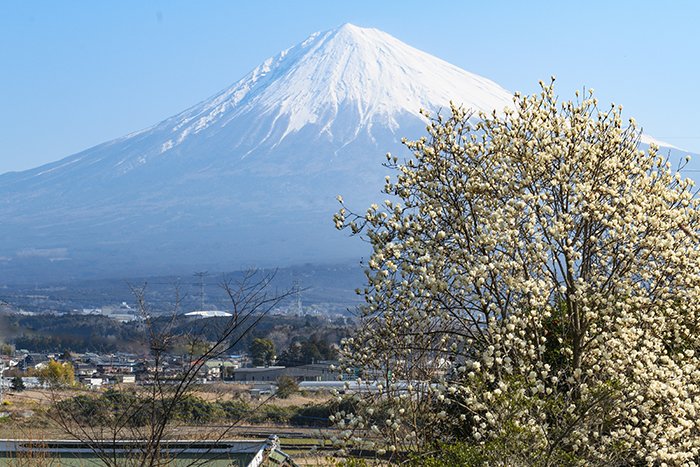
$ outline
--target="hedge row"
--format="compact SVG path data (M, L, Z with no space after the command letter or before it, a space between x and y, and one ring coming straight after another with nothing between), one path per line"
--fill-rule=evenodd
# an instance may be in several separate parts
M210 402L190 394L174 403L172 399L152 399L131 393L110 390L98 396L82 395L61 401L53 409L56 416L69 419L81 425L100 426L108 426L117 423L133 426L144 426L159 420L167 413L173 422L194 425L204 425L214 423L232 423L237 422L257 424L280 424L296 426L324 427L329 425L329 418L332 408L328 405L311 405L282 407L267 403L257 407L240 400L216 401Z

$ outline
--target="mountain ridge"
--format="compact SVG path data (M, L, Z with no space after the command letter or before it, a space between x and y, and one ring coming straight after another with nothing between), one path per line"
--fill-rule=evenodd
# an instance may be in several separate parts
M425 133L426 120L418 114L420 107L435 112L454 101L474 110L491 111L512 104L511 94L490 80L468 72L405 44L382 31L346 24L328 31L320 32L270 58L224 90L159 123L30 170L0 175L0 215L5 220L0 226L0 278L53 278L56 274L72 277L151 274L208 269L229 270L248 265L270 266L346 260L367 255L366 246L333 229L332 215L338 207L334 197L340 193L361 210L379 197L385 174L382 164L386 152L402 153L401 137L416 138Z

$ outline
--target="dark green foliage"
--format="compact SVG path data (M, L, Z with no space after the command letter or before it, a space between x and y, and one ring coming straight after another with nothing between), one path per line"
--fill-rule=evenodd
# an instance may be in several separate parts
M140 397L133 393L129 392L110 389L101 396L109 412L109 414L115 421L124 420L118 424L122 424L133 427L145 426L150 420L159 418L164 412L164 408L156 401L149 399Z
M329 405L308 405L298 408L289 421L290 425L297 426L327 427L330 426L329 416L334 412Z
M23 381L21 377L20 376L16 376L12 378L11 383L11 388L13 391L20 392L26 389Z
M228 400L230 401L219 402L218 404L221 410L221 412L225 420L232 422L238 421L244 419L251 409L248 404L240 400Z
M52 316L50 320L41 315L7 315L5 324L16 348L39 352L54 352L58 349L69 349L75 352L85 352L89 351L106 352L136 348L139 340L142 336L135 323L119 323L105 316L68 314L60 316Z
M177 420L187 423L198 425L206 424L214 420L217 414L217 404L208 402L196 396L188 395L179 401L175 407L174 416Z
M550 316L545 318L544 322L544 326L546 341L545 353L543 359L547 363L555 370L561 369L570 364L570 358L562 349L572 348L572 335L571 326L567 319L568 313L566 303L561 303Z
M282 407L271 405L263 405L248 415L247 419L250 423L265 424L287 424L293 415L295 410L293 407Z
M269 339L259 338L255 338L251 343L249 350L253 365L259 366L272 364L275 357L275 350L273 342Z
M335 348L330 345L328 338L318 333L315 333L307 338L301 338L292 342L286 350L280 354L278 361L280 365L289 366L295 366L308 364L324 360L334 360L337 356L337 352Z
M8 314L0 317L0 327L5 330L8 341L4 351L10 353L13 347L34 352L54 352L58 349L68 349L75 353L124 351L138 353L142 351L144 339L142 323L135 321L127 323L119 323L106 316L69 314L48 318L44 315L22 315ZM288 366L310 363L314 359L335 359L335 350L330 344L339 342L341 338L348 336L353 326L349 320L337 320L333 322L323 318L314 316L275 315L263 318L250 333L242 336L238 335L231 337L238 342L232 351L248 350L255 339L266 338L275 332L289 337L293 345L302 345L307 341L304 352L300 351L291 357ZM228 318L214 318L203 320L193 320L184 318L176 320L172 333L177 336L199 336L206 342L215 339ZM169 316L153 318L152 322L155 331L172 324ZM310 324L313 330L311 337L306 324Z
M81 395L60 401L56 405L55 410L62 414L67 414L73 422L86 426L103 426L115 424L134 427L145 426L151 418L151 414L158 413L160 409L156 407L147 400L130 393L113 390L109 390L99 396L87 395Z
M109 405L103 397L87 395L81 395L68 399L62 400L56 403L54 410L62 414L68 414L71 420L76 423L91 426L97 426L106 424L109 421L110 415Z
M296 380L288 376L281 376L277 381L278 388L276 394L275 392L276 397L284 399L288 398L291 395L299 391L299 386Z
M189 425L201 425L219 421L223 423L285 424L309 427L329 427L329 416L340 409L336 403L329 404L283 407L267 404L254 408L242 400L233 400L217 402L210 402L196 396L188 395L180 400L173 409L173 422ZM116 422L124 426L139 427L146 426L152 418L161 417L170 401L156 401L125 391L109 390L99 395L81 395L58 402L55 409L69 416L73 422L86 426L111 426Z

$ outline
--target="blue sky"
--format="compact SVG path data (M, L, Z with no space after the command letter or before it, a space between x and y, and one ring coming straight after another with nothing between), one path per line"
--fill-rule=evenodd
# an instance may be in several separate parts
M405 42L463 68L492 79L511 91L534 92L538 81L556 74L560 96L567 98L583 86L594 88L600 101L623 104L626 116L635 117L648 134L700 154L700 2L602 1L571 2L505 1L248 1L57 1L9 0L0 3L0 172L32 168L156 123L204 99L238 80L264 59L305 39L311 32L330 29L346 22L382 29Z

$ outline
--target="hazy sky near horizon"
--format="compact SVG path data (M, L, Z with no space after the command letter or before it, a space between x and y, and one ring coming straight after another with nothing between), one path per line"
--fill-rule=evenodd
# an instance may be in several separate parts
M268 57L305 39L308 35L349 22L364 27L376 27L417 48L494 81L511 91L535 92L538 80L556 75L560 97L569 99L577 88L594 88L601 103L622 103L625 117L634 117L646 133L684 149L700 154L700 2L682 0L665 3L639 0L570 2L526 1L345 1L155 1L124 0L117 2L12 0L0 4L0 172L22 170L60 159L100 143L152 125L191 106L237 81Z

